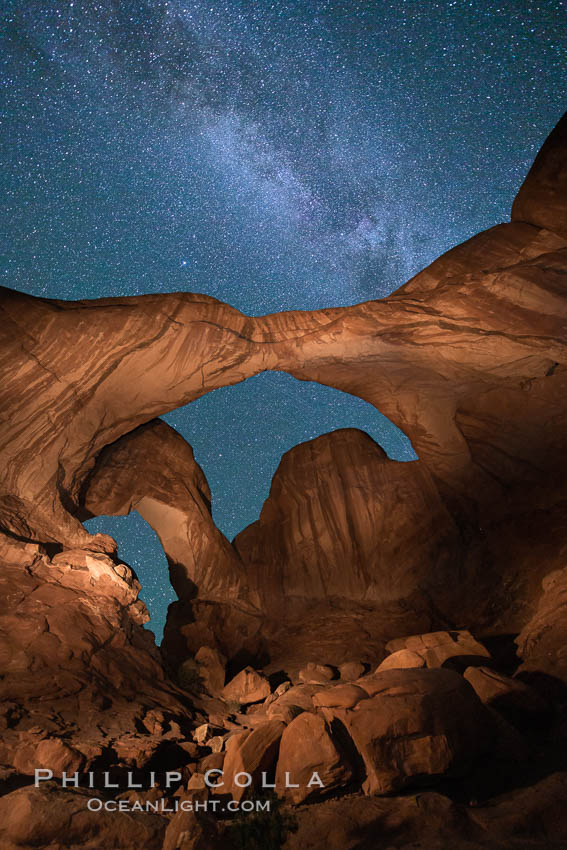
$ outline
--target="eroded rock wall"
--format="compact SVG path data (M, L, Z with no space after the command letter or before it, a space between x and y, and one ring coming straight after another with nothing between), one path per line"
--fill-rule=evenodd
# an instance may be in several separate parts
M419 461L400 463L390 460L382 449L365 433L354 429L344 429L327 434L295 447L284 455L272 482L271 490L258 521L236 536L235 544L254 585L258 587L263 606L274 612L295 597L310 600L337 598L377 604L404 601L444 586L453 590L460 579L461 539L426 466Z
M143 767L164 747L183 739L192 725L193 713L188 696L167 680L152 634L141 626L150 618L144 605L138 598L140 585L129 567L104 554L77 549L67 550L51 557L37 545L19 543L0 534L0 668L2 672L0 687L0 763L3 767L2 782L14 775L33 777L35 768L49 768L57 775L118 766Z

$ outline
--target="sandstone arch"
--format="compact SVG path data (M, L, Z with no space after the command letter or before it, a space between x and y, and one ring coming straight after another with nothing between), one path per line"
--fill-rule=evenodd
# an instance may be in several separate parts
M521 191L512 222L494 228L451 250L390 297L345 308L249 317L207 296L179 293L78 302L49 301L3 289L0 295L2 322L0 419L0 526L15 537L65 546L110 547L109 540L93 539L79 523L81 493L101 450L147 422L216 388L272 368L345 390L375 405L408 435L442 500L461 532L472 584L514 585L514 601L533 595L541 570L505 563L511 545L526 553L532 515L545 511L548 535L546 569L552 568L563 543L562 505L566 498L567 302L564 285L567 244L564 234L565 171L545 167L546 150L555 163L564 145L565 118L550 138ZM556 182L553 220L543 222L537 212L542 184L548 185L551 173Z

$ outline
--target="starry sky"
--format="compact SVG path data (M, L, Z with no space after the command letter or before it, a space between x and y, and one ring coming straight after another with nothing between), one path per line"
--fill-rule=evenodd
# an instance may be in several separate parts
M510 204L539 147L564 110L565 6L558 0L398 0L331 2L324 0L190 0L66 0L0 0L0 189L1 283L35 295L70 299L184 290L209 293L250 314L343 305L385 296L451 246L509 217ZM345 394L278 374L264 374L235 387L219 390L165 417L192 445L212 488L215 521L230 539L257 516L282 453L299 442L339 427L361 427L381 443L391 457L407 461L416 457L405 436L371 407ZM155 535L136 514L126 518L92 520L87 527L115 535L121 556L137 570L158 639L171 598L164 557Z

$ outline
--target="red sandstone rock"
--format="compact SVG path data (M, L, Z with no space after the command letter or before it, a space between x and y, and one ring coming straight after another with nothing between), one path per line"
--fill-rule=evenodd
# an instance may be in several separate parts
M533 847L539 850L560 849L567 839L567 827L564 815L564 801L567 795L567 773L553 773L528 788L523 787L495 798L487 805L473 806L456 802L444 795L427 790L401 796L365 798L355 795L322 801L317 805L302 806L294 811L298 829L287 838L286 850L301 850L323 846L328 850L376 850L378 838L386 848L393 847L409 850L472 850L517 847Z
M484 667L469 667L464 672L464 677L472 686L483 703L496 710L517 725L535 718L543 718L549 710L549 706L544 699L531 688L520 680L511 678L495 671Z
M348 784L353 775L351 767L345 754L337 746L323 717L311 714L303 713L294 720L284 731L281 740L276 775L276 792L293 803L298 804L308 799L316 799L329 794ZM289 785L299 787L285 787Z
M309 684L305 684L297 685L290 688L275 701L270 705L268 710L274 710L280 706L297 706L301 708L305 711L313 711L313 706L312 697L321 690L321 684Z
M23 740L21 746L17 749L13 761L13 765L19 773L33 776L36 768L43 769L50 769L53 776L60 777L64 773L73 774L83 767L85 760L83 755L59 738L45 738L34 742L33 735L27 735ZM28 736L29 743L25 742Z
M454 631L450 632L439 632L394 639L385 646L390 653L395 653L401 650L408 650L412 653L422 658L426 666L431 668L445 666L459 663L468 666L474 658L480 661L490 658L490 654L483 645L476 641L468 631ZM411 661L411 656L405 655L404 659ZM424 666L411 663L404 666ZM379 669L386 669L381 665ZM384 660L388 662L388 658Z
M99 484L117 510L129 510L135 503L162 534L182 599L167 630L167 650L180 659L203 644L217 646L204 603L228 593L238 606L219 602L220 650L233 643L244 620L256 637L265 607L272 610L287 598L285 628L298 619L302 600L324 601L332 624L336 598L383 606L386 594L400 603L385 638L402 633L395 622L402 611L415 631L453 621L458 610L461 625L476 622L505 631L518 630L527 622L541 578L560 564L565 538L561 508L567 494L565 296L563 284L567 244L561 195L565 122L549 140L519 195L514 215L524 220L496 227L453 249L387 299L346 308L250 318L206 296L178 294L71 303L36 299L7 290L1 292L0 407L9 413L0 424L0 465L10 471L0 491L0 526L27 540L61 543L66 548L113 549L111 540L89 535L79 523L91 495L95 509ZM188 446L154 418L217 387L238 381L265 369L283 369L302 379L319 381L358 395L377 406L408 434L421 460L408 465L387 461L368 439L341 434L299 447L285 458L260 522L238 537L247 570L211 524L206 489ZM311 516L294 505L308 481L318 482ZM547 512L545 559L533 548L534 531L541 539L538 511ZM396 487L404 487L404 510L394 510ZM294 517L287 532L270 516ZM384 554L389 551L398 567L390 576ZM403 531L404 558L394 549ZM186 596L195 590L200 594L195 605ZM303 470L301 460L318 453ZM188 477L185 488L175 464ZM270 563L270 583L261 566Z
M543 593L533 616L517 637L518 653L523 660L518 672L524 677L539 682L543 689L555 691L553 680L559 680L567 685L567 567L550 573L543 581ZM548 688L544 680L549 676Z
M309 662L303 669L299 671L298 677L299 681L307 684L330 681L335 678L335 672L331 666Z
M549 207L549 194L539 192L543 183L561 198L558 158L563 156L564 122L542 152L517 201L530 206L529 223L516 222L493 229L454 249L387 299L346 308L250 318L206 296L175 294L74 303L52 302L2 290L1 407L17 413L18 429L10 415L0 425L0 463L11 472L0 495L1 525L24 539L61 542L67 547L109 548L110 541L89 536L78 521L88 480L102 450L161 413L188 402L207 391L267 369L285 369L298 377L330 384L376 404L408 434L421 460L412 465L381 463L386 482L407 474L411 492L428 491L428 512L439 498L448 515L450 541L454 522L470 536L480 525L482 532L462 562L460 555L430 589L434 603L446 616L456 609L482 616L519 618L528 611L530 587L517 578L525 573L536 583L548 566L532 568L505 555L509 542L501 524L517 514L521 506L545 510L563 500L567 449L564 429L566 302L561 284L566 250L564 210L557 204L542 230L539 212ZM346 542L340 495L330 472L328 492L320 491L321 511L327 505L340 524L334 540L309 555L309 529L299 520L287 544L310 564L323 563L329 582L323 593L348 591L355 598L377 598L374 579L378 555L367 543L371 527L361 513L355 539L362 545L359 582L349 570L341 578L335 555ZM191 527L209 528L205 540L191 537L200 552L197 568L205 586L216 581L208 552L224 552L217 581L233 587L239 564L211 528L196 517L203 503L192 495L181 511ZM286 565L282 577L285 590L319 597L323 591L316 570L298 571ZM246 532L239 544L256 565L264 562L272 548L268 535ZM411 536L411 520L377 513L383 523L382 546L401 521ZM554 523L548 536L548 564L555 559L565 538ZM167 531L176 508L160 495L159 523ZM392 593L402 594L412 575L402 573L390 582ZM491 598L490 589L516 586L515 599ZM517 545L525 548L530 524L518 523ZM321 545L330 529L314 515L315 529ZM497 569L482 573L483 548ZM408 513L421 519L420 502L409 502ZM373 486L369 510L379 509ZM526 500L526 474L535 481ZM427 539L417 539L414 545L427 548ZM137 490L141 501L155 497ZM375 481L369 469L362 478ZM381 593L390 589L380 580ZM29 333L20 333L23 320Z
M36 546L28 546L0 536L0 552L5 556L0 578L0 660L3 676L0 686L0 697L8 700L0 750L0 762L15 766L21 774L32 775L36 767L51 768L55 774L86 769L106 750L112 747L116 759L139 766L147 762L165 737L191 722L192 716L180 693L166 679L152 635L140 626L148 617L145 607L137 598L139 585L129 568L102 554L76 550L62 552L51 560ZM131 733L137 726L142 732Z
M244 649L249 657L261 656L266 641L261 632L266 618L259 609L246 602L221 602L197 598L190 600L174 602L169 606L163 641L160 647L162 656L169 672L175 676L181 664L191 657L204 645L214 648L225 657L230 657Z
M512 220L531 223L567 238L567 159L564 154L567 147L567 120L563 118L549 136L532 166L514 202L512 210Z
M367 691L353 683L351 684L342 684L320 691L313 695L312 700L314 706L319 707L329 707L352 708L362 699L368 698Z
M430 780L443 776L467 773L472 763L491 747L492 725L488 714L468 683L455 672L447 670L408 669L400 670L394 669L372 675L364 686L370 698L360 700L352 709L324 708L320 711L329 722L337 718L345 726L365 764L366 778L363 787L366 794L384 794L400 790L428 776Z
M365 670L365 667L361 662L351 661L339 665L339 678L346 681L354 681L364 674Z
M238 535L234 543L247 568L260 576L269 575L272 585L264 588L258 583L266 606L279 604L279 596L313 598L337 597L386 603L411 597L431 580L435 563L438 579L447 572L446 581L456 556L457 537L455 528L426 469L419 463L399 463L389 460L383 450L365 433L352 429L337 430L295 447L284 455L272 482L269 498L264 505L259 521Z
M304 709L299 706L292 704L288 704L286 705L277 703L269 706L266 713L268 718L276 720L279 720L288 726L299 714L304 713Z
M416 668L420 668L426 666L426 662L424 657L416 652L409 649L398 649L400 650L394 651L381 662L376 669L376 672L382 672L389 669Z
M160 420L154 420L127 434L101 451L81 499L84 509L82 516L127 514L135 509L158 534L168 559L171 583L181 599L190 599L198 591L204 598L226 600L237 597L243 576L241 564L232 547L213 523L210 509L211 495L205 476L195 460L191 446L172 428ZM147 473L151 462L151 473Z
M219 752L217 753L213 752L201 759L198 764L199 771L203 773L210 769L216 769L222 767L225 756L225 752Z
M219 850L226 845L219 837L216 823L212 817L190 811L178 811L171 820L166 831L162 850L215 850L215 847Z
M226 672L226 660L219 651L210 647L201 647L195 655L195 659L199 667L199 672L207 691L212 695L217 694L222 690L225 684Z
M101 509L95 484L107 481L106 497L122 511L137 505L162 536L172 562L183 549L182 568L171 569L181 596L169 619L167 646L181 659L205 644L222 650L274 648L298 668L315 655L310 640L333 665L355 656L376 664L389 637L454 626L503 634L520 629L521 672L552 683L565 676L564 507L567 497L567 302L564 283L567 254L564 181L565 120L543 149L515 203L512 223L493 228L447 253L386 300L343 308L250 318L210 298L185 293L83 302L55 302L4 290L0 291L0 532L0 657L3 695L1 761L10 767L44 741L64 741L54 758L80 752L86 768L104 752L137 767L165 751L192 717L183 694L167 681L151 635L140 627L148 619L132 572L114 559L115 542L81 527L91 486L94 511ZM404 466L388 461L358 432L338 432L294 449L285 457L260 521L239 536L245 571L235 550L212 528L206 489L188 446L152 419L219 386L234 383L265 369L279 369L356 394L378 407L408 434L421 460ZM388 727L381 676L448 676L445 670L393 670L364 678L369 698L344 711L371 768L368 788L403 784L418 774L464 768L482 711L471 717L471 697L436 686L427 705L418 687L388 695L388 705L407 705ZM93 834L93 822L75 816L76 795L56 796L45 808L43 798L24 789L4 799L13 817L1 820L7 842L53 843L53 823L69 846ZM152 846L164 825L122 833L124 818L112 824L97 817L97 827L115 847ZM514 802L544 826L545 839L563 840L556 787L534 816L521 794ZM478 817L479 832L489 829L507 841L512 829L524 834L510 810L501 828L495 819ZM162 731L153 734L143 720L151 709L164 710ZM393 727L395 744L377 766L372 741L389 741ZM281 608L280 633L265 615ZM64 548L51 559L38 544ZM188 754L180 742L170 749L174 759ZM401 486L406 497L400 511L394 497ZM294 519L285 531L272 515ZM313 517L295 509L312 501ZM378 548L396 555L387 567ZM434 663L446 652L430 646ZM356 493L357 476L369 497ZM262 566L275 566L267 583ZM317 484L310 501L303 488ZM451 721L447 704L460 707ZM318 453L304 469L300 460ZM143 468L127 470L134 458Z
M135 812L103 811L88 811L87 802L95 795L85 789L62 789L53 783L38 787L28 786L15 791L0 798L0 845L7 850L17 847L23 850L48 847L52 850L66 850L73 847L102 848L113 848L117 850L161 850L167 821L156 814Z
M227 750L223 766L224 775L211 777L213 782L225 783L212 791L216 794L230 794L234 800L240 801L246 793L248 788L254 788L262 784L262 774L269 775L276 765L280 741L285 725L277 720L269 720L251 732L233 736L227 743ZM251 777L250 783L247 774Z
M264 675L256 671L250 667L246 667L232 679L222 690L222 695L225 700L235 701L244 705L259 702L263 700L270 695L271 689L268 681Z

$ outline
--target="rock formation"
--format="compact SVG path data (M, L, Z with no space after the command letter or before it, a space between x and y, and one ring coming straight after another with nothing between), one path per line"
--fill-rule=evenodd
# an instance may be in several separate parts
M524 627L516 639L518 646L518 653L523 662L520 668L525 678L548 678L552 680L559 678L563 683L567 683L567 568L550 572L543 582L543 592L534 615Z
M489 718L472 689L458 673L445 670L425 670L413 668L380 672L360 680L361 688L367 693L350 708L324 707L320 710L328 723L341 724L347 731L364 763L365 779L362 787L365 794L388 793L399 790L426 776L466 773L474 759L482 758L493 745Z
M384 451L365 433L350 428L326 434L296 447L285 454L276 472L259 520L238 535L234 543L253 585L258 588L262 607L277 609L297 597L305 600L337 598L386 603L410 598L439 588L450 589L459 578L460 535L426 467L419 462L401 463L390 461Z
M542 224L538 199L553 175L562 182L555 184L554 198L564 196L564 174L553 165L563 147L564 123L554 131L520 194L512 223L494 228L449 252L387 299L346 308L250 318L210 298L183 293L83 302L53 302L2 289L1 404L11 414L0 422L0 457L4 471L0 496L0 527L21 539L70 547L111 548L110 540L92 539L80 524L83 492L98 455L102 464L114 462L100 451L114 443L114 458L136 448L134 435L124 449L115 442L161 413L188 402L215 387L233 383L265 369L283 369L302 379L319 381L358 395L377 406L408 434L421 460L414 467L415 477L428 478L467 541L464 575L481 593L473 601L480 624L503 616L502 628L521 627L544 573L557 564L563 535L559 506L565 495L565 338L566 304L562 283L566 246L559 200L552 219ZM222 556L218 582L237 587L240 565L211 526L206 543ZM540 570L523 562L539 527L539 510L547 513L546 563ZM195 505L189 527L205 521L198 481L189 495L180 498L180 511ZM157 523L167 527L164 510L150 493L139 495L138 504ZM208 558L189 531L198 565L193 578L202 578ZM497 584L500 595L481 611L478 607ZM151 441L168 445L157 426ZM259 552L247 533L246 551ZM368 577L363 575L358 595L367 591ZM518 550L513 559L503 557L512 545ZM178 446L174 449L188 460L190 450Z
M153 420L129 433L116 442L104 448L98 457L95 468L85 484L81 503L84 507L83 518L101 515L124 515L135 509L158 534L168 560L171 583L180 599L190 599L198 593L205 598L225 601L237 597L240 585L245 581L245 573L232 547L213 523L210 506L211 496L206 478L194 458L191 446L174 430L161 420ZM151 475L147 474L151 462Z
M0 721L2 732L0 759L4 772L0 786L20 776L32 782L35 768L51 769L54 776L117 766L142 768L152 762L160 763L160 754L176 751L191 727L194 715L187 695L167 680L152 635L141 627L150 618L144 605L137 598L140 586L129 567L111 559L108 555L81 550L67 550L50 558L37 544L24 544L1 535L0 612L0 663L2 671ZM188 759L180 749L173 760L180 764Z
M353 773L347 756L333 739L329 726L322 716L306 712L302 712L287 726L282 735L277 762L276 785L293 803L300 803L307 799L320 798L348 785L352 779ZM322 784L313 782L314 773Z
M29 787L35 771L174 770L176 783L127 793L141 804L160 794L188 802L209 798L205 771L225 766L282 777L290 764L303 775L319 763L333 791L350 792L342 809L324 795L288 794L287 801L318 800L306 813L298 808L298 832L287 847L314 846L310 830L340 823L333 839L340 849L369 847L384 820L396 845L442 834L452 846L499 846L510 837L542 848L565 843L565 729L556 718L565 699L567 439L567 151L565 118L546 141L514 203L511 222L493 228L446 253L389 298L350 307L249 317L207 296L184 293L74 302L54 301L0 289L0 654L2 681L0 768L2 846L62 848L100 839L124 850L141 845L157 850L191 840L194 846L222 845L232 826L180 814L95 822L85 811L85 800L118 798L121 794L98 788ZM211 522L209 488L186 442L156 417L216 389L271 368L336 387L373 403L409 436L420 460L402 465L390 460L368 436L347 428L295 447L283 457L260 518L230 544ZM117 556L114 540L86 532L80 521L99 513L127 513L135 508L155 528L165 548L178 601L170 609L161 656L143 625L147 618L135 575ZM515 636L521 665L515 678L487 652L488 641ZM384 801L362 798L414 787L422 781L444 791ZM168 678L162 661L172 674L187 660L195 674L190 694ZM492 799L492 807L470 812L462 803ZM496 796L517 786L519 779L528 787L508 799ZM484 768L474 760L477 743L489 760ZM197 686L201 666L208 675L208 693ZM240 680L262 685L247 697ZM306 746L291 745L294 723ZM524 734L523 703L532 726Z

